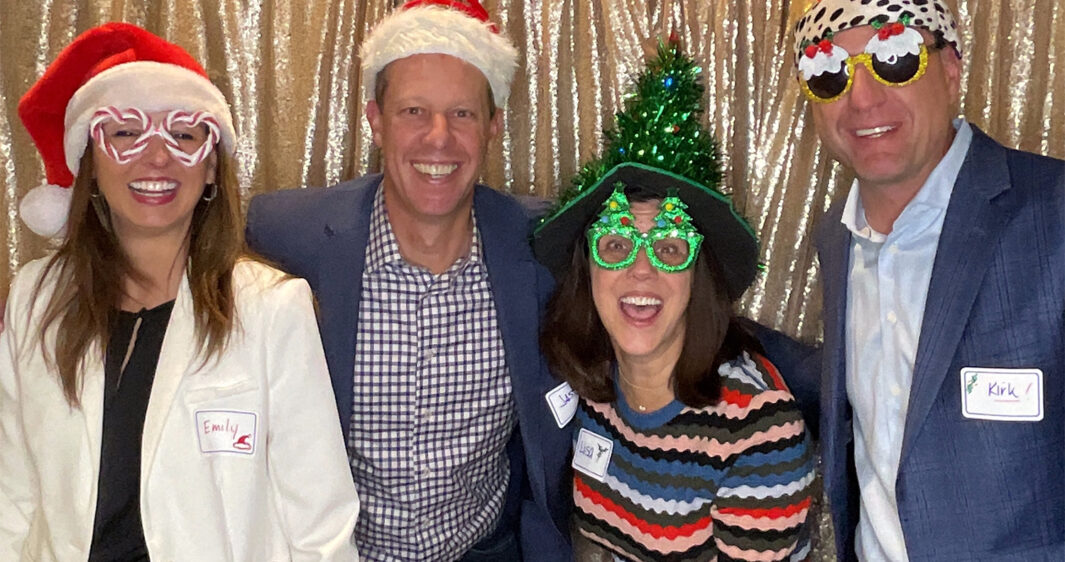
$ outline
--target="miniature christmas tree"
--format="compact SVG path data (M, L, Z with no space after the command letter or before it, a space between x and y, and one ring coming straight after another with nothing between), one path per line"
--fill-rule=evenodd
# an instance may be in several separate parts
M668 42L659 44L656 57L648 62L645 70L636 78L635 91L626 96L623 111L616 114L615 127L604 131L604 147L600 156L584 165L573 179L573 185L559 196L559 208L586 189L591 187L611 169L621 163L637 162L683 176L713 189L717 188L721 178L716 141L700 122L704 89L699 79L701 70L690 57L681 52L675 34Z
M696 232L692 224L692 218L685 210L688 206L680 200L675 193L672 193L661 202L660 211L656 217L656 227L661 228L674 227L674 235L682 234L689 235Z

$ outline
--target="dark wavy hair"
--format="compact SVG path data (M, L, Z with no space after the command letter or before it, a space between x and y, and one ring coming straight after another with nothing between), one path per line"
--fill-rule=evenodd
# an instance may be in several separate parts
M540 338L542 351L554 375L568 382L578 395L591 401L608 403L617 400L611 368L615 358L613 345L595 307L591 289L590 260L585 236L580 236L571 247L571 263L548 304ZM698 408L715 404L720 396L719 366L737 357L744 351L763 354L762 346L738 321L733 313L733 304L728 297L722 268L708 245L704 244L693 266L691 293L685 315L685 334L681 353L673 371L672 384L675 397L685 405ZM657 199L657 195L631 191L627 193L630 201Z

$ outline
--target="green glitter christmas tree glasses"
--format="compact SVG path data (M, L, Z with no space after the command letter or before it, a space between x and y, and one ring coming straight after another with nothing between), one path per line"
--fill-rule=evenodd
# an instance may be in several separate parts
M604 203L604 210L588 229L587 236L590 254L598 266L611 271L626 268L635 263L639 250L643 247L650 262L657 269L670 273L683 271L690 267L697 257L703 237L691 223L691 217L683 210L687 207L673 192L662 199L654 226L643 234L637 229L623 185L619 183Z

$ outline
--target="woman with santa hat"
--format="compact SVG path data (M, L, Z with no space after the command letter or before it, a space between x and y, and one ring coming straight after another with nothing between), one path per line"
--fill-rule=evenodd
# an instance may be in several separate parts
M21 217L37 234L59 238L54 254L24 265L11 286L0 350L0 560L356 560L351 535L360 506L350 475L308 285L244 257L239 189L234 174L235 133L227 103L201 67L185 50L131 24L111 23L88 30L65 49L19 103L19 114L44 160L49 185L31 189L20 206Z

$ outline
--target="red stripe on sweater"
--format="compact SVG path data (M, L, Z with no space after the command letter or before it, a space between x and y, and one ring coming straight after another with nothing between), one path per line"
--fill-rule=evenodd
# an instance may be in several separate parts
M742 408L747 408L749 405L753 397L752 395L745 394L737 390L723 387L721 390L721 399L727 403Z
M790 517L810 507L811 499L808 495L801 502L784 507L764 508L750 508L728 507L719 509L718 513L740 516L748 516L756 518L763 518L776 519Z
M591 489L578 474L574 479L575 486L578 492L594 503L623 519L638 529L643 533L651 536L656 539L665 538L671 540L681 537L689 537L696 532L711 527L712 519L708 516L701 518L694 522L677 527L672 526L666 527L640 520L633 514L592 489Z
M791 392L780 374L777 368L765 357L758 355L756 355L759 362L776 384L777 389L788 391Z

